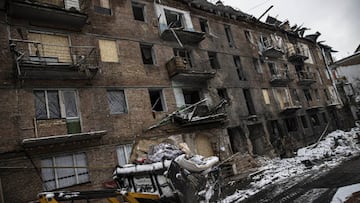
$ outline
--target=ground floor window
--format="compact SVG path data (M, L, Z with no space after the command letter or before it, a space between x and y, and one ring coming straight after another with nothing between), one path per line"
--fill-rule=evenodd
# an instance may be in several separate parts
M78 153L74 154L67 155L57 156L44 159L41 160L41 169L42 177L44 185L44 189L48 191L53 190L58 188L62 188L78 184L89 182L89 178L88 167L86 159L86 153Z

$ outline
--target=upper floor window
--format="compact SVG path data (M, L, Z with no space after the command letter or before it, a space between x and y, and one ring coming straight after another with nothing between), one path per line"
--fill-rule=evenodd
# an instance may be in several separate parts
M155 64L155 60L153 59L155 59L153 50L153 46L152 45L144 44L140 44L141 53L143 62L145 64Z
M253 43L253 37L251 31L247 30L244 31L244 32L246 40L251 43Z
M89 182L90 180L88 170L88 166L85 153L78 153L74 154L66 155L52 157L41 160L41 173L44 186L44 190L50 191L55 189L62 188L83 183Z
M262 73L262 68L261 67L260 60L256 58L253 58L253 64L257 73Z
M200 101L200 91L198 90L183 89L182 91L183 93L185 104L188 105L194 104Z
M242 66L241 61L239 56L233 56L234 65L235 65L237 72L237 73L239 80L246 80L245 74Z
M210 61L211 68L216 69L220 69L219 60L218 62L217 53L215 52L208 52L209 61Z
M145 21L144 12L144 6L145 5L134 2L132 2L132 8L134 19L140 21Z
M262 89L262 92L265 104L270 104L270 99L268 91L268 89Z
M112 14L110 4L110 0L99 0L99 5L94 7L94 10L98 13L104 14L106 15L110 15Z
M305 97L307 101L312 101L312 98L311 93L309 89L303 89Z
M292 105L291 97L288 88L275 88L277 89L273 89L274 94L275 98L279 105L281 109L283 109Z
M225 32L227 39L228 42L230 47L235 47L235 45L231 30L229 25L224 25Z
M99 45L101 61L106 62L119 62L118 54L118 50L117 46L116 41L110 40L99 40Z
M168 10L166 9L164 10L167 23L168 27L171 28L179 28L184 27L184 25L183 14L172 10Z
M161 111L165 111L166 107L165 104L165 100L163 95L163 91L161 90L149 90L149 94L151 103L151 107L152 111L156 111L157 112Z
M35 109L36 119L46 119L67 118L77 118L79 117L77 101L77 96L76 91L70 90L34 90L35 102Z
M108 100L110 112L110 114L116 114L127 113L127 105L124 90L108 90L107 93Z
M130 163L130 159L132 148L132 144L125 144L123 145L119 145L117 148L117 154L118 162L120 166L123 166Z
M220 98L220 99L227 100L225 101L230 102L229 95L228 97L227 89L223 88L219 88L221 89L217 89L217 92Z
M202 32L209 33L209 29L208 20L201 18L199 18L199 22L200 26Z

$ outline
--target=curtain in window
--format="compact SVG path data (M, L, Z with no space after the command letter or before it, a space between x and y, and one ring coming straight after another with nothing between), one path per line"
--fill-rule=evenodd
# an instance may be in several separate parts
M110 112L112 114L124 113L127 112L126 105L125 97L124 95L124 91L120 90L116 90L112 91L108 91L108 97Z
M63 91L63 96L65 108L66 118L77 117L78 117L77 105L76 100L76 95L74 91Z
M48 106L49 110L49 118L59 118L61 117L60 108L59 102L58 91L47 91Z
M34 91L35 101L35 110L36 118L39 119L46 119L47 117L46 101L45 96L45 91Z

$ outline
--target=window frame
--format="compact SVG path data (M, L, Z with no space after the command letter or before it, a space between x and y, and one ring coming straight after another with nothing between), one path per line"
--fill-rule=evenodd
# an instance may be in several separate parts
M213 69L218 70L216 69L221 69L220 64L218 58L218 53L216 52L208 51L208 56L210 64L210 67Z
M41 159L40 164L41 162L41 174L43 181L42 181L44 189L48 191L50 191L56 189L64 188L72 186L86 183L90 182L90 176L88 168L88 163L87 156L85 152L80 152L76 153L59 155ZM67 166L65 165L57 166L57 161L55 160L66 157L68 158L71 157L72 161L72 165ZM59 178L59 174L61 169L68 169L70 166L70 169L74 169L73 172L74 174L70 176L62 177ZM70 177L74 177L76 183L72 184L64 185L60 185L59 181L60 183L61 178L67 178ZM84 166L79 166L77 162L78 162L77 157L79 155L84 155L83 160L80 161L86 162ZM53 188L48 188L49 186L50 185L46 182L50 182L48 181L55 182L55 187ZM46 175L52 175L46 173L52 173L54 177L53 179L46 180ZM86 174L86 180L82 181L80 180L79 176ZM43 166L45 165L45 161L49 161L50 159L51 163L51 166ZM79 173L80 169L85 170L85 172L80 172ZM48 172L44 170L52 170Z
M111 4L111 0L106 0L108 3L108 7L104 7L106 6L102 5L102 1L104 0L99 0L99 4L98 5L94 5L94 11L99 14L111 16L113 13L112 14Z
M145 11L145 4L143 4L136 2L132 1L132 4L131 2L132 9L134 20L144 22L146 22ZM141 9L142 19L141 21L141 19L137 19L137 18L134 11L134 7L138 9Z
M155 54L153 47L153 45L151 44L140 43L140 50L142 58L143 64L146 65L156 65L156 61ZM149 49L151 56L151 63L148 63L143 60L146 60L144 56L144 51L145 49Z
M226 24L224 26L225 35L230 48L234 48L236 47L235 44L234 38L231 30L231 26Z
M149 90L148 88L149 98L150 98L151 110L154 112L165 112L167 111L167 107L165 98L164 94L163 89L154 89L150 88ZM154 110L154 109L156 106L157 105L157 101L154 102L154 105L152 100L151 97L151 92L155 92L159 94L159 96L160 100L159 100L161 103L162 110Z
M199 18L199 20L200 30L205 33L210 33L209 23L207 19L203 18Z
M129 162L131 158L131 154L133 146L133 143L125 143L127 144L122 144L117 146L116 149L117 158L118 164L121 166L125 166L123 165L129 164ZM122 161L120 157L121 156L120 154L120 150L122 150L124 157L123 157L125 162L127 163L121 163ZM129 149L130 147L130 151Z
M125 90L123 89L108 89L106 90L107 96L109 110L109 114L112 115L114 115L127 114L129 110L128 107L127 96L126 98ZM125 110L123 111L115 111L113 112L111 108L111 101L109 95L110 97L109 93L112 92L122 92L123 102L124 100L123 106L122 104L121 108ZM120 107L117 107L117 109L120 108ZM119 103L120 105L120 102Z

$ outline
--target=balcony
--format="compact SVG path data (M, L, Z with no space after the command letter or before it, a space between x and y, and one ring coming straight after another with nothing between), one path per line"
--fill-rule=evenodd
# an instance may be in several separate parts
M66 46L47 44L25 40L14 40L10 40L10 48L13 54L16 66L17 75L19 79L35 79L58 80L72 80L91 79L95 77L99 69L98 60L98 52L96 48L92 46Z
M166 63L166 67L168 71L169 76L172 80L181 81L205 81L210 79L214 77L215 75L215 71L211 71L210 68L205 65L201 66L191 66L181 57L176 56Z
M299 81L299 85L310 85L316 82L315 76L316 77L314 72L304 71L298 71L297 73Z
M340 104L337 98L335 97L331 97L330 99L326 100L326 106L330 106L328 107L332 106L336 106Z
M281 106L281 113L286 114L290 114L294 113L298 110L302 108L302 106L300 102L299 101L293 102L289 101L291 102L287 102L283 103L283 106Z
M308 54L304 48L300 46L295 45L293 46L287 50L287 56L289 61L295 63L303 63L306 59L310 58L308 56Z
M289 70L283 69L279 70L279 68L274 75L273 73L271 76L270 82L272 85L279 86L285 86L290 82L293 80L290 75L288 71Z
M162 31L161 36L162 39L168 41L173 41L177 42L180 41L180 43L189 44L197 44L201 42L201 41L205 39L205 33L201 32L192 31L186 30L182 28L169 28Z
M52 26L56 25L59 26L70 27L80 29L85 25L87 19L87 15L79 11L79 5L78 1L71 1L67 0L63 1L60 0L56 1L49 1L43 0L33 1L17 0L9 1L8 15L12 17L26 19L33 23L47 24Z
M279 58L283 56L284 54L284 52L281 47L276 46L271 44L267 44L263 46L262 52L263 56L273 58Z

